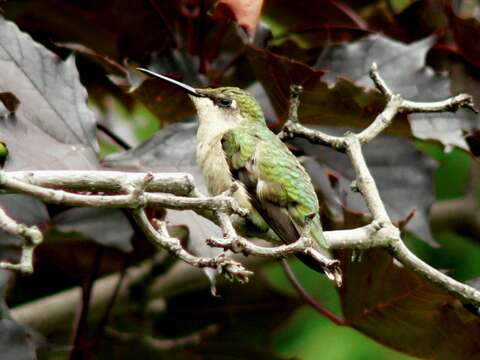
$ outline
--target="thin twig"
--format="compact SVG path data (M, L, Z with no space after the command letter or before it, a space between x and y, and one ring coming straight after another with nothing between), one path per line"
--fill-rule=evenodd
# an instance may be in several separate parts
M123 265L121 270L116 284L113 290L110 300L109 300L102 316L96 328L95 333L93 337L94 341L93 347L95 347L102 339L105 332L105 329L108 322L121 288L123 280L124 281L130 261L127 255L125 255L123 261Z
M136 333L128 333L119 331L111 328L107 328L106 334L120 342L141 344L152 350L159 351L164 351L198 345L203 339L217 334L220 330L220 325L214 324L196 332L179 338L164 339L160 339L145 335L140 335Z
M91 296L94 283L98 276L104 252L104 248L98 244L92 264L92 268L88 277L83 280L81 297L75 322L74 323L72 334L73 341L73 345L70 357L71 360L81 359L85 358L89 351L91 350L88 343L89 341L87 331L88 326L87 325L88 320Z
M154 228L148 219L143 209L132 209L133 217L149 240L154 244L160 247L168 250L175 256L179 258L183 261L193 266L201 268L211 268L216 269L219 273L232 280L236 280L243 283L248 282L249 278L253 273L245 269L240 263L228 258L223 253L213 258L206 258L194 256L185 250L181 245L179 240L169 236L164 222L158 222L158 230Z
M336 148L338 150L344 150L344 145L342 137L332 136L319 131L315 131L301 125L298 120L298 109L300 105L300 96L303 91L302 85L292 85L290 88L289 111L287 120L278 136L280 139L285 140L295 137L301 137L307 139L313 143Z
M125 150L129 150L131 149L131 145L129 144L119 136L107 127L101 123L97 123L97 129L101 131L105 134L111 139L118 145Z
M370 77L379 91L389 100L394 96L393 92L391 91L385 82L380 76L378 72L378 67L376 63L373 63L369 72Z
M297 292L302 299L309 305L314 309L325 317L330 320L337 325L346 325L347 323L346 319L342 317L337 315L328 309L311 296L303 287L296 277L292 269L288 263L287 259L282 259L281 262L283 268L290 282Z

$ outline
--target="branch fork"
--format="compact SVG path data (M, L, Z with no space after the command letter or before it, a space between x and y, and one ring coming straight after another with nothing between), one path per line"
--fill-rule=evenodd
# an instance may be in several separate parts
M227 214L247 215L248 211L240 207L232 195L239 186L235 185L225 193L212 197L203 196L195 187L191 174L181 174L128 173L105 171L46 171L10 172L0 171L0 186L6 191L23 193L35 196L48 203L76 206L113 208L122 207L130 210L134 218L149 240L159 247L165 248L177 257L194 266L202 268L209 267L215 269L230 280L246 282L252 273L244 268L241 264L222 255L212 258L205 258L194 256L185 250L178 239L170 237L166 228L166 224L155 219L150 222L145 213L145 207L161 207L197 211L206 216L203 210L211 210L222 215L224 230L232 234L232 238L237 236ZM35 226L29 227L16 222L0 208L0 228L7 232L24 238L20 264L1 262L0 268L29 273L33 272L33 249L42 241L42 234Z
M394 94L379 74L377 65L373 63L369 73L376 87L388 100L385 108L366 129L358 133L349 132L343 136L332 136L319 131L307 128L301 125L296 118L299 101L298 91L292 94L290 115L282 132L278 135L283 139L298 136L306 139L313 143L327 146L347 154L350 159L356 178L352 185L352 190L361 193L372 216L373 220L369 225L356 229L326 232L325 236L329 244L329 249L347 249L362 250L379 247L387 248L391 255L404 266L428 280L445 289L465 304L471 304L480 307L480 291L457 281L428 265L414 255L403 243L399 229L395 227L388 215L373 178L366 163L362 150L362 145L366 144L375 138L392 123L395 116L400 113L456 111L461 108L466 108L477 112L474 106L472 95L460 94L442 101L424 103L405 100L398 94Z

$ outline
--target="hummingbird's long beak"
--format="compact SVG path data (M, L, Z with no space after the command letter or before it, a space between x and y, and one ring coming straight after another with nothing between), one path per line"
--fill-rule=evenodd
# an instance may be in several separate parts
M189 94L194 96L197 97L203 97L206 96L202 94L197 91L197 89L178 81L170 78L166 76L159 74L144 68L137 68L137 70L138 70L152 76L159 78L176 86L181 88Z

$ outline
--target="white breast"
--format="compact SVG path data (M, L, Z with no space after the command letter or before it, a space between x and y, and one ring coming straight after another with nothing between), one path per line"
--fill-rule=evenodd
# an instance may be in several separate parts
M203 98L196 98L194 101L199 117L200 124L197 133L197 161L202 170L209 191L211 195L217 195L227 190L231 187L234 180L227 164L222 147L221 141L224 134L235 126L237 119L226 119L224 115L213 104L209 99ZM251 206L247 192L241 183L239 189L235 192L234 196L241 206L251 210Z

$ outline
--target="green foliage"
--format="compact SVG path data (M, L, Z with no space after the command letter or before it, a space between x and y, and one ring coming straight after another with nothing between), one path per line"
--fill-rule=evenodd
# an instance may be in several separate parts
M373 342L373 340L367 341L362 337L353 329L346 327L340 327L333 330L330 322L326 319L318 316L316 312L309 308L305 308L296 313L289 323L288 327L282 330L277 336L277 345L281 354L290 357L294 357L305 360L313 360L318 359L318 354L322 354L325 359L334 360L354 359L365 360L375 359L396 360L401 360L412 359L412 357L400 354ZM338 346L339 339L349 346Z
M422 151L439 162L439 166L435 175L435 189L437 199L441 200L461 197L465 192L465 187L467 183L471 165L473 160L469 154L458 149L454 149L450 152L446 152L438 145L425 142L417 142L417 147Z

